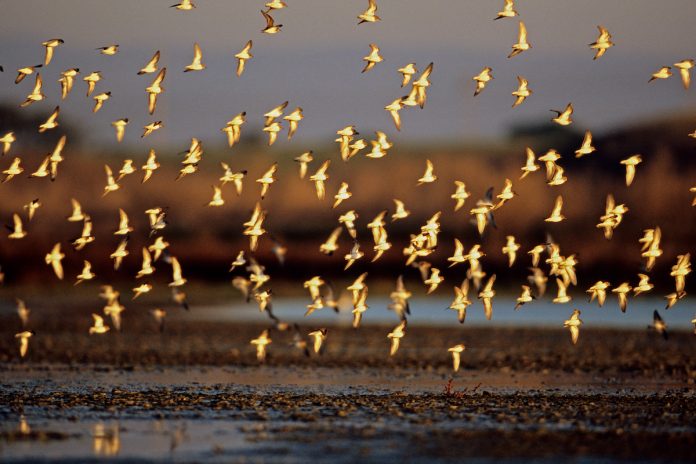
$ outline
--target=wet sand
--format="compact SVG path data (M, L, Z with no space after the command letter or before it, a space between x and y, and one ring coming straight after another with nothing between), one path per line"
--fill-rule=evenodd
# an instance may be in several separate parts
M390 326L366 326L357 331L343 327L330 327L325 352L308 357L291 346L292 334L273 332L267 363L260 366L249 343L265 325L174 321L159 335L147 318L132 318L127 332L88 337L84 327L54 320L39 328L27 360L19 362L10 334L10 323L2 325L0 376L0 458L11 463L40 457L56 461L88 460L97 455L129 461L284 462L446 462L475 457L483 462L528 460L553 461L576 458L581 462L608 462L626 460L691 462L696 448L696 343L692 333L674 332L667 341L647 331L584 329L577 346L572 346L565 330L411 326L396 357L388 357ZM462 342L467 345L461 370L453 376L447 347ZM31 430L19 430L22 416Z

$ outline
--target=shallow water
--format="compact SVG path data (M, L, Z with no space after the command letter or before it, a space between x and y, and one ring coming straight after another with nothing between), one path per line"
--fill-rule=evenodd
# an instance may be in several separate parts
M630 300L626 314L621 312L615 298L609 297L603 308L598 307L596 302L588 303L586 299L572 301L564 305L554 304L546 300L534 301L515 310L515 299L505 296L494 299L492 321L487 321L484 316L482 304L476 299L467 311L466 325L494 325L528 327L560 327L576 307L582 311L581 317L586 326L621 328L640 328L652 324L653 312L656 308L670 328L687 329L693 327L691 321L696 315L696 300L689 298L682 300L670 310L664 310L665 301L659 298L641 297ZM282 320L297 322L312 320L317 322L350 325L353 317L349 308L344 308L337 314L327 307L305 318L307 298L279 298L273 300L273 311ZM448 325L457 323L457 312L447 309L452 300L441 298L415 298L410 299L411 307L409 322L421 325ZM263 320L255 303L234 302L224 305L197 306L188 316L199 320L222 321L240 321L247 322ZM370 297L368 301L370 308L363 316L364 324L374 323L399 322L396 314L387 309L389 302L388 298Z

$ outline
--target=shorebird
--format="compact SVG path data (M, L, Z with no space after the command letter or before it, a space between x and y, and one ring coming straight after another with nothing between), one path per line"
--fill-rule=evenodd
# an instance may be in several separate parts
M693 69L696 65L695 61L692 59L688 59L675 63L674 66L679 70L683 85L686 90L690 87L690 79L691 81L690 75L691 69Z
M328 331L326 328L322 328L315 331L310 332L308 335L313 338L313 349L316 354L319 354L322 348L323 344L326 339Z
M455 298L450 305L449 309L456 311L457 313L459 323L463 324L465 322L466 314L467 307L473 303L468 299L469 287L469 283L468 279L464 279L459 287L454 287Z
M112 56L116 54L117 54L119 47L118 43L106 46L97 48L96 50L97 50L103 55Z
M125 134L125 129L129 121L128 118L123 118L118 120L111 123L111 124L115 129L117 142L122 142Z
M413 75L417 73L418 71L414 63L410 63L403 67L398 69L398 72L402 74L402 79L401 88L405 87L410 81Z
M261 10L261 14L262 14L266 22L266 27L260 31L270 35L277 34L282 29L282 24L276 25L274 19L265 11Z
M599 33L599 35L595 42L589 44L589 48L596 50L596 51L593 61L603 56L609 48L615 45L611 40L612 36L603 26L599 25L597 26Z
M101 71L94 71L82 79L88 84L87 94L86 95L88 98L92 94L96 87L97 82L101 81Z
M184 72L197 71L201 71L205 69L206 65L202 63L202 52L200 47L197 41L194 45L194 55L193 59L191 63L185 67Z
M407 325L406 321L402 321L399 325L394 328L386 337L391 340L390 356L394 356L398 350L400 345L400 341L405 335L405 330Z
M531 288L526 285L522 285L522 292L520 296L516 300L516 304L514 308L516 310L523 305L532 301L534 298L531 293Z
M44 65L48 65L51 61L53 57L54 53L54 49L63 44L64 44L64 40L59 38L55 38L46 41L41 44L45 47L45 56Z
M23 331L15 335L15 338L19 340L20 348L19 347L20 353L20 357L23 358L25 357L28 351L29 343L29 339L36 333L33 331Z
M63 280L64 274L62 263L62 259L66 256L61 252L61 244L57 242L49 253L45 255L45 262L47 265L51 265L55 274L58 279Z
M571 336L571 340L574 345L577 343L579 336L580 331L580 327L583 322L579 317L581 313L581 311L575 308L570 318L564 322L564 327L568 328L570 332Z
M452 347L448 348L448 352L450 352L452 356L453 364L453 371L458 372L461 362L461 354L465 349L465 344L459 344Z
M157 50L151 59L147 62L145 66L138 71L138 75L148 74L157 72L158 68L158 64L160 59L160 52L161 51Z
M580 158L584 156L594 152L596 150L594 146L592 146L592 134L588 129L585 133L581 146L578 150L575 151L576 158Z
M671 67L669 66L662 66L657 72L653 73L651 77L648 82L650 83L651 82L657 79L666 79L672 76Z
M370 22L372 23L380 21L382 19L378 16L376 14L378 8L375 0L368 0L368 8L364 11L357 17L361 21L357 24L363 24L361 23Z
M26 77L33 74L36 70L37 69L43 67L42 63L34 66L28 66L21 68L17 69L18 74L13 83L18 84L23 81Z
M528 88L528 82L525 78L521 76L517 76L518 84L518 88L511 94L517 98L511 107L514 108L522 104L528 97L532 95L533 91Z
M494 79L492 72L492 67L484 67L482 71L477 75L472 78L476 83L476 88L474 93L474 97L478 96L484 89L489 82Z
M484 307L484 312L487 320L490 320L492 317L492 299L496 294L493 289L493 285L497 276L494 273L488 280L485 286L479 293L478 298L482 300Z
M519 23L519 27L518 42L512 45L512 50L508 57L511 58L519 54L532 48L527 39L527 31L524 22L520 21Z
M370 53L362 59L367 63L361 72L362 74L369 71L378 63L383 62L383 57L379 54L380 50L376 44L369 44L370 49Z
M653 320L652 324L647 327L653 330L662 336L666 340L668 339L667 326L663 319L659 314L657 310L654 310L653 316Z
M558 115L550 120L562 126L566 126L570 125L573 121L571 117L573 113L574 109L571 102L566 107L563 111L555 110L550 110Z
M545 219L546 222L553 222L555 223L563 221L566 217L561 214L563 203L563 199L560 194L555 200L554 207L550 216Z
M105 325L103 317L99 315L92 313L93 321L93 325L89 329L89 335L96 334L103 334L109 331L110 327Z
M586 292L590 294L590 298L589 301L592 302L596 298L599 306L602 307L606 299L606 291L610 286L609 282L598 280L594 285L589 288Z
M493 19L496 20L504 18L508 18L518 16L518 12L514 8L514 0L505 0L504 3L503 9L497 13L497 17Z
M161 69L150 86L145 89L148 95L148 112L151 116L153 114L156 108L158 96L165 90L161 85L166 75L166 67Z
M625 313L627 308L627 295L632 289L628 282L623 282L618 286L611 290L613 293L617 294L619 304L621 311Z
M38 132L41 133L55 128L59 125L57 121L58 116L60 112L60 106L57 106L47 120L39 126Z
M620 162L621 164L625 165L626 169L625 180L626 186L630 186L634 179L636 171L636 166L642 162L642 158L640 154L636 154L625 159Z
M196 6L191 0L182 0L181 2L171 6L173 8L175 8L181 11L189 11L197 7Z
M434 173L434 167L432 163L429 159L426 159L426 168L424 173L422 177L418 179L417 185L421 185L425 183L431 183L436 181L438 177Z
M516 259L516 252L522 247L517 243L515 241L515 237L509 234L506 238L506 245L502 248L502 252L508 256L509 267L512 267Z

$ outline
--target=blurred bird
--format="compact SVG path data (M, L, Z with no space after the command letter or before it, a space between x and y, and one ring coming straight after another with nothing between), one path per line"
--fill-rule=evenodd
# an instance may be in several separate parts
M39 65L23 67L17 70L18 74L14 82L16 84L18 84L24 80L27 76L31 75L35 72L37 68L40 68L44 65L40 64L37 64Z
M514 108L522 104L528 97L532 95L533 91L528 88L528 82L525 78L521 76L517 76L518 84L518 88L511 94L517 98L511 107Z
M173 8L175 8L181 11L189 11L197 7L196 6L191 0L183 0L179 3L171 6Z
M16 298L17 307L16 311L21 322L22 328L26 328L28 324L29 316L31 311L30 310L22 299Z
M253 339L250 343L256 347L256 354L257 360L261 363L265 362L267 354L267 347L272 341L269 335L269 329L265 329L257 338Z
M79 68L72 68L61 72L61 77L57 80L61 85L61 98L65 99L71 91L74 85L74 81L79 73Z
M184 72L197 71L201 71L205 69L206 65L202 63L202 52L200 47L197 41L194 45L194 55L193 59L191 63L185 67Z
M96 50L98 50L101 54L109 56L113 56L113 55L117 54L119 47L118 43L106 46L97 48Z
M159 308L155 308L150 311L157 325L158 329L160 333L164 332L164 326L165 320L167 313L164 309Z
M563 111L553 110L549 110L552 112L557 113L557 117L552 118L552 122L554 122L562 126L570 125L573 121L571 117L574 110L572 104L573 103L569 103Z
M515 237L509 234L506 238L506 245L502 248L502 252L508 256L509 267L512 267L516 259L516 252L522 247L517 243L515 241Z
M572 298L567 295L567 286L562 279L556 279L558 290L557 295L552 301L557 304L564 304L570 302Z
M418 72L417 68L415 67L415 63L410 63L403 67L398 69L398 72L402 74L402 79L401 88L405 87L410 81L413 75Z
M434 167L431 161L428 158L426 161L426 169L422 177L418 179L417 185L421 185L425 183L431 183L436 181L438 177L434 173Z
M369 71L378 63L383 62L383 57L378 53L380 52L379 47L374 43L369 44L370 49L370 53L362 59L367 63L361 72L364 73Z
M534 152L533 152L531 148L527 147L526 150L526 163L521 169L523 172L520 179L523 179L531 173L539 170L541 168L536 163L536 156Z
M288 121L289 125L288 130L288 140L290 140L296 132L300 121L304 118L303 111L301 107L297 107L297 108L287 115L282 118L287 121Z
M61 252L61 244L57 242L49 253L45 255L45 262L47 265L51 265L55 274L58 279L62 280L64 275L62 263L62 259L66 256Z
M669 66L665 66L660 68L657 72L653 73L651 78L649 79L649 83L657 79L666 79L672 76L671 67Z
M497 276L494 273L488 280L485 286L479 293L478 298L482 300L483 303L485 316L487 320L490 320L492 316L492 300L496 293L493 289L493 285Z
M668 339L667 326L663 319L659 314L657 310L654 310L653 316L653 320L652 324L647 327L653 330L662 336L666 340Z
M99 315L92 313L93 321L93 326L89 328L89 335L96 334L103 334L109 331L110 327L106 326L102 317Z
M171 287L178 287L183 285L188 281L182 277L182 271L180 263L176 257L171 257L172 275L172 281L168 285Z
M158 64L160 59L160 52L161 51L157 50L151 59L147 62L145 66L138 71L138 75L148 74L157 72L158 68Z
M81 273L77 275L76 279L77 279L74 285L77 285L81 283L86 280L93 280L96 275L92 272L91 268L92 266L90 262L84 259L83 263L83 267Z
M361 24L367 22L372 22L372 23L380 21L382 19L378 16L376 14L378 8L375 0L368 0L368 8L357 17L361 21L357 24Z
M459 344L452 347L448 348L448 352L452 353L453 365L453 371L458 372L461 362L461 354L465 349L465 344Z
M519 27L518 42L512 45L512 50L508 57L509 58L513 57L519 54L532 48L527 39L527 32L525 24L521 20L519 23Z
M125 129L129 122L128 118L123 118L118 120L111 123L111 124L115 129L117 142L122 142L125 134Z
M16 139L13 132L9 132L0 137L0 143L2 143L2 156L6 155L9 151L11 147L11 146L16 140Z
M121 240L114 252L110 254L110 258L114 260L114 271L119 269L123 259L129 254L127 248L128 238Z
M23 224L21 218L18 214L14 213L13 216L13 227L7 226L7 228L12 232L8 236L9 239L20 239L24 238L27 234L23 227Z
M627 312L626 311L627 305L627 295L632 289L628 282L623 282L618 286L611 290L613 293L617 294L618 299L620 308L623 313Z
M599 306L602 307L606 299L606 290L610 287L610 283L605 281L599 280L586 291L590 294L590 303L596 298Z
M55 48L63 44L64 44L64 40L59 38L54 38L56 39L51 39L44 42L42 44L45 48L45 56L44 65L48 65L51 61L53 57Z
M690 79L691 81L690 75L691 69L693 69L696 65L695 61L692 59L686 59L688 60L683 60L674 64L675 67L679 69L680 75L684 88L687 89L690 87Z
M583 322L579 317L581 313L579 309L574 309L574 310L570 318L564 322L564 327L568 328L570 332L571 336L571 340L574 345L577 343L579 336L580 331L580 327Z
M496 20L504 18L508 18L518 16L518 12L514 8L514 4L513 0L504 0L504 5L502 10L497 13L497 17L493 19Z
M400 345L400 341L405 335L406 324L407 325L406 321L402 321L399 325L394 328L386 337L391 340L390 356L394 356L398 350Z
M626 166L626 186L630 186L634 179L636 171L636 166L642 162L642 158L640 154L635 154L621 161L620 163Z
M588 129L585 133L581 146L578 150L575 151L576 158L580 158L584 156L594 152L596 150L594 146L592 146L592 134Z
M272 35L273 34L277 34L282 29L282 24L276 25L274 19L266 12L262 10L261 12L266 22L266 27L260 32Z
M468 297L469 289L469 283L468 279L464 279L459 287L453 287L454 289L455 297L451 304L450 303L449 309L457 312L457 317L460 324L463 324L465 321L467 308L472 304Z
M44 100L45 96L42 92L42 80L41 76L38 72L36 75L35 84L30 94L28 94L24 102L19 107L26 107L36 102Z
M595 42L589 44L589 48L596 50L596 51L593 61L603 56L609 48L615 45L611 40L613 36L602 26L598 24L599 35Z
M484 67L482 71L477 75L472 78L476 83L476 88L474 93L474 97L478 96L484 89L489 82L494 79L492 72L492 67Z
M553 210L550 216L545 219L546 222L553 222L555 223L563 221L566 217L561 214L563 203L563 199L561 195L556 198Z
M250 53L251 47L252 49L253 44L252 40L249 40L244 47L239 53L235 54L237 61L236 76L240 77L244 71L246 62L254 56Z
M150 86L145 89L148 94L148 112L151 116L153 114L156 108L158 96L165 90L161 85L166 75L166 67L160 70L155 79Z
M313 344L314 353L319 354L322 348L323 344L326 339L328 331L326 328L322 328L315 331L310 332L308 335L314 339Z
M142 135L141 134L141 138L147 137L148 136L155 131L158 130L163 127L162 121L155 121L144 126L144 131Z
M96 87L97 82L101 81L101 71L95 71L87 75L83 79L88 85L87 93L86 96L88 97L92 94Z
M533 301L534 297L531 293L531 288L526 285L522 285L522 292L520 296L516 300L516 304L514 308L516 310L523 305L532 301Z
M28 351L29 343L29 339L36 333L33 331L23 331L15 335L15 338L19 340L20 348L19 347L20 353L20 357L23 358L25 357Z

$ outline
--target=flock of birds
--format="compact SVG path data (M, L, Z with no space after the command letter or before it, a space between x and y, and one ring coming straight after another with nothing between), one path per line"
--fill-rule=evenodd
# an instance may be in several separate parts
M232 263L230 271L240 268L249 273L234 278L231 283L273 321L273 330L294 330L294 345L309 355L310 351L320 353L329 332L324 328L308 333L309 341L296 325L281 321L272 311L273 295L268 285L270 277L253 255L261 238L269 235L263 227L267 214L261 202L275 181L278 167L275 163L256 182L261 186L260 197L243 232L249 239L249 252L240 251ZM552 238L527 250L532 262L528 285L523 285L515 309L544 295L549 277L555 278L557 293L553 303L564 304L571 301L567 287L577 285L575 254L565 255ZM486 318L492 318L495 275L486 276L481 261L485 254L478 243L466 250L456 238L453 255L447 258L448 266L468 265L465 280L453 289L455 297L449 308L456 312L459 323L464 323L472 286L483 304ZM142 248L142 265L135 280L152 275L159 260L166 262L171 271L172 300L188 310L188 304L182 288L186 283L178 257L172 255L163 234L167 225L165 208L157 207L144 211L149 219L151 244ZM662 254L660 227L646 229L640 241L645 266L636 285L624 282L611 288L610 282L599 280L586 291L602 307L610 289L618 298L621 311L626 312L629 294L635 296L654 289L648 273ZM429 295L445 281L440 269L426 259L438 246L441 211L437 211L412 237L403 251L407 266L418 267ZM414 62L399 68L402 88L411 85L408 95L396 98L385 107L397 130L401 129L400 110L425 106L434 63L419 71ZM384 131L376 131L376 139L366 142L352 125L336 131L340 159L347 161L363 151L368 158L384 158L393 145ZM330 256L339 250L338 239L345 230L354 244L344 257L346 270L366 255L358 238L358 213L351 209L338 217L338 224L318 250ZM494 222L494 214L516 196L511 179L506 179L502 191L494 197L492 188L469 211L480 235ZM554 148L539 156L528 148L520 179L544 169L548 186L559 186L568 180L560 163L561 155ZM392 247L387 230L387 219L398 222L411 214L403 202L395 198L393 214L383 211L366 225L373 242L373 263ZM105 284L100 295L106 302L102 315L95 313L88 333L98 335L122 328L120 292ZM287 122L287 139L292 138L304 117L301 106L286 114L287 101L265 113L264 130L271 146ZM20 106L25 107L45 100L40 68L48 66L64 41L58 38L44 41L45 55L43 64L17 69L16 85L35 73L35 85ZM390 344L389 355L394 356L407 332L410 293L399 275L389 308L400 316L401 323L387 335ZM340 308L333 286L319 275L303 283L310 296L306 317L323 308ZM159 67L160 54L158 50L137 74L156 76L146 90L149 115L154 115L168 69ZM686 296L685 279L691 271L690 253L679 255L669 274L675 279L675 290L666 296L668 309ZM609 195L597 226L609 240L629 208ZM367 309L367 273L362 273L347 289L351 296L353 327L358 328ZM71 243L77 252L94 241L92 220L76 199L72 199L72 213L66 221L82 224L82 234ZM208 207L224 206L223 189L230 182L240 195L248 172L244 170L235 171L221 162L223 173ZM114 235L122 239L110 257L116 270L128 253L128 236L134 230L125 211L119 208L119 223ZM62 136L54 149L29 177L56 179L67 137ZM133 160L126 159L116 175L107 164L103 196L121 189L121 179L138 171ZM200 140L193 138L178 177L196 174L204 152ZM98 70L82 77L94 102L93 112L98 112L111 98L110 91L95 93L102 74ZM287 6L282 0L270 0L261 12L266 24L261 33L278 34L282 27L272 16ZM318 200L324 200L331 161L326 159L308 179L314 184ZM222 128L230 148L239 142L246 112L236 115ZM64 278L62 261L65 256L60 241L45 255L45 262L60 280ZM594 51L594 59L601 59L614 44L610 33L600 25L598 38L588 46ZM75 67L60 73L61 99L68 97L81 71ZM524 22L520 21L518 39L507 58L512 58L532 49ZM260 362L265 360L272 333L270 328L251 341ZM253 43L250 39L236 56L236 74L240 77L251 59ZM563 325L569 330L573 344L577 343L581 327L580 310L575 309ZM518 76L519 87L512 92L515 108L533 94L526 78ZM636 153L620 162L626 167L625 185L632 183L642 156ZM376 0L369 0L367 9L358 15L359 24L380 22ZM463 181L455 181L454 212L462 209L470 195ZM371 43L362 72L366 73L383 61L378 45ZM554 110L553 122L564 127L573 123L573 106L570 102L563 110ZM511 234L502 250L512 267L522 247ZM153 149L140 169L145 183L160 166ZM476 97L493 79L492 68L486 67L474 77ZM9 238L19 240L28 235L22 215L15 213ZM679 71L684 87L688 89L694 60L688 58L673 65ZM196 42L192 61L183 72L200 72L206 68L200 46ZM21 158L17 156L3 172L5 183L24 171ZM562 196L558 195L546 222L555 223L564 221ZM415 184L422 185L438 181L434 164L427 159L425 171ZM16 334L21 358L26 356L33 331L28 329ZM314 157L311 151L297 157L300 178L305 179ZM578 158L595 153L589 129L575 154ZM352 197L348 183L342 182L334 198L333 209ZM42 133L59 127L59 105L37 131ZM518 17L513 0L506 0L495 20ZM118 143L122 141L129 122L128 117L112 122ZM86 259L75 283L95 279L91 263ZM3 155L9 154L16 139L12 131L0 137ZM459 369L464 343L450 347L454 372ZM24 206L27 221L31 222L41 205L38 199ZM666 325L656 310L651 328L666 337ZM666 65L653 74L649 81L670 78L673 69ZM154 121L144 126L143 139L164 126L162 121ZM28 325L29 309L18 299L18 313L24 327ZM144 282L133 288L133 299L152 290L152 285ZM118 44L98 48L99 53L111 57L119 52ZM167 312L159 307L151 312L161 329ZM185 12L197 7L191 0L185 0L172 7ZM273 250L282 262L287 249L275 239Z

